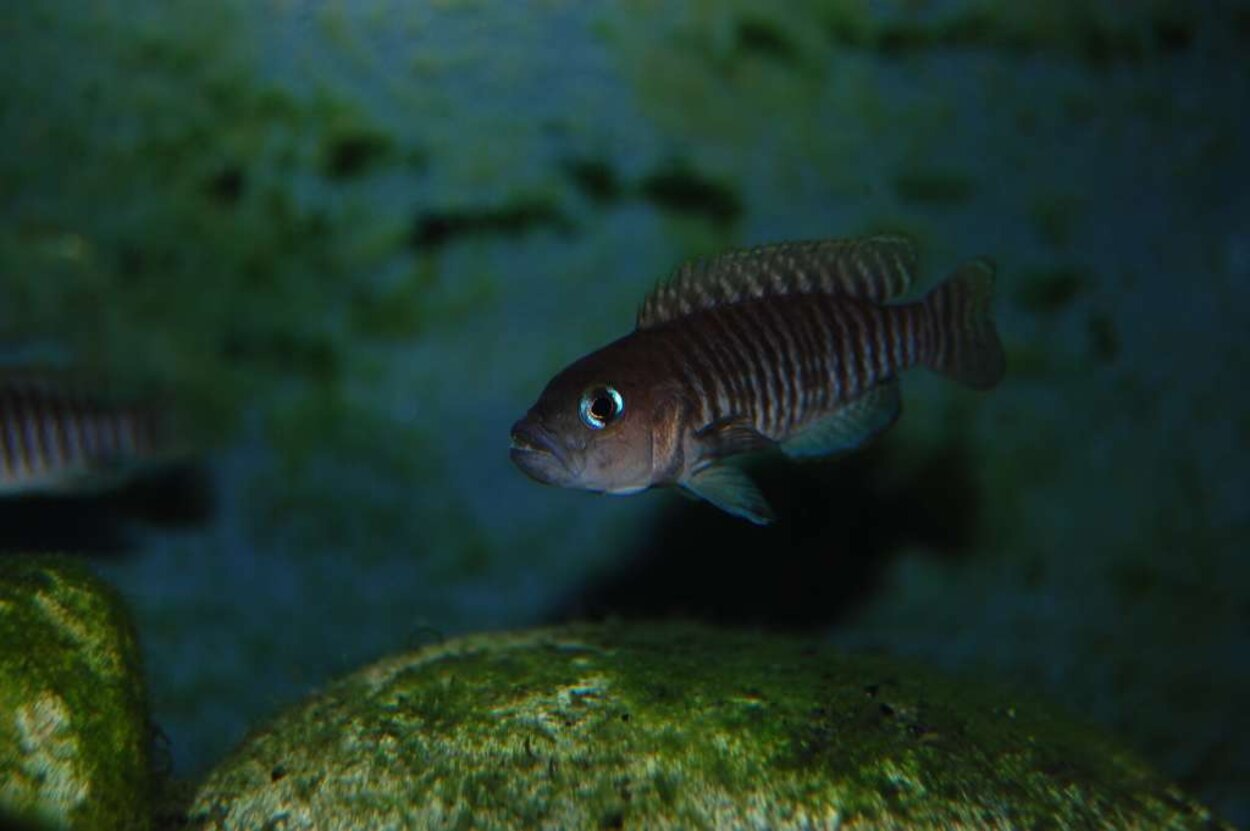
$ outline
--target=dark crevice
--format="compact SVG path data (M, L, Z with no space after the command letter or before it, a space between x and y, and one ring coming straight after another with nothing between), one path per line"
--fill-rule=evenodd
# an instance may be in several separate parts
M382 134L367 132L360 132L334 138L327 143L322 153L322 168L325 175L332 179L345 179L359 176L389 156L392 146L390 139Z
M1023 276L1018 289L1015 293L1015 298L1018 303L1029 311L1042 315L1053 315L1062 311L1087 290L1093 279L1086 268L1075 266L1061 266L1051 269L1027 272Z
M1087 333L1090 352L1093 358L1101 363L1109 364L1114 362L1118 356L1120 349L1119 336L1112 318L1107 314L1100 312L1092 312L1087 321Z
M1024 55L1046 52L1064 52L1080 59L1092 68L1101 69L1117 63L1139 63L1152 54L1171 55L1191 49L1196 39L1193 22L1174 12L1161 13L1145 27L1115 26L1092 17L1072 26L1071 31L1060 34L1047 30L1005 25L986 12L975 10L927 25L904 21L868 25L841 15L833 15L826 24L826 32L831 42L840 47L873 49L886 57L896 58L936 49L999 49Z
M961 174L948 171L928 169L915 169L900 173L894 180L894 189L901 199L911 202L946 205L967 203L975 194L975 183L968 177Z
M735 29L735 38L737 50L740 54L756 56L781 63L794 64L798 62L799 51L788 35L773 23L763 18L745 17L737 22Z
M517 235L541 228L550 228L567 232L573 225L553 202L538 199L520 199L496 207L443 211L421 211L415 216L409 237L410 245L421 250L436 249L465 237L493 235Z
M661 209L672 212L699 215L717 224L726 225L736 220L742 212L741 200L731 188L700 173L683 163L670 163L654 171L643 179L639 185L641 195Z
M565 161L562 166L566 176L583 196L592 201L600 203L613 202L621 198L622 187L616 172L609 163L601 159L587 158L576 158Z
M205 192L211 200L227 207L235 205L242 197L246 189L246 174L240 167L232 165L223 168L208 179L205 185Z

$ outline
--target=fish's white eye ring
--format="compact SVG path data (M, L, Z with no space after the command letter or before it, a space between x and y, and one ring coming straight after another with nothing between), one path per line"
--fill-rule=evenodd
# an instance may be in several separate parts
M579 414L583 423L592 430L600 430L620 417L624 409L624 401L620 392L610 385L600 384L588 388L582 395L579 405Z

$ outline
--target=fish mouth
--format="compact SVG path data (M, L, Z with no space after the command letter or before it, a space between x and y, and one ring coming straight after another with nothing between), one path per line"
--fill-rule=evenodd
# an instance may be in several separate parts
M566 484L574 478L567 451L550 431L536 423L524 419L514 424L511 433L510 458L527 475L544 484Z
M526 452L546 452L560 457L560 448L550 431L537 424L527 420L522 420L514 424L511 431L511 449Z

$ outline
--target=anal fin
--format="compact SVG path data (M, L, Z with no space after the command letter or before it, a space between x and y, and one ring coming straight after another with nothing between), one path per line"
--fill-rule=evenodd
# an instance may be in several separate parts
M839 409L808 424L797 433L781 443L781 449L790 458L806 458L824 456L856 449L893 424L901 411L901 402L897 380L891 379L880 384Z
M710 465L681 482L683 488L728 513L745 519L757 525L767 525L775 519L773 511L763 495L745 472L734 466L724 463Z

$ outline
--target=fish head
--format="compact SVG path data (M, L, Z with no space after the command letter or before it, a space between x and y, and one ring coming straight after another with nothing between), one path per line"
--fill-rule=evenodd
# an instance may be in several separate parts
M610 347L579 360L554 377L525 416L511 430L511 459L526 475L545 484L618 494L634 493L657 483L660 477L656 467L657 431L671 428L656 416L664 408L660 387L642 369L620 360L618 352Z

